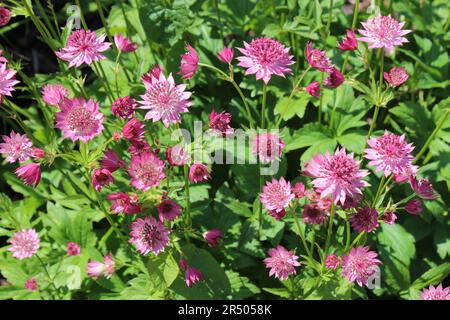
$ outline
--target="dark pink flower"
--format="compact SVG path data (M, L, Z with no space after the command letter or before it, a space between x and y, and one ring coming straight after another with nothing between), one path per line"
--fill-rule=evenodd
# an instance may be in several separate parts
M308 93L309 94L314 97L320 97L320 83L316 81L314 81L310 83L305 89Z
M180 258L179 263L179 265L180 269L185 270L187 269L188 265L186 259L182 258Z
M218 245L222 234L220 230L218 229L212 229L203 233L203 237L208 243L211 247L214 247Z
M30 291L33 292L38 290L38 284L36 278L32 277L34 278L27 279L25 283L25 288Z
M316 224L318 225L326 223L326 215L324 210L320 208L317 204L308 204L303 207L302 218L303 222L307 224Z
M332 68L332 69L330 72L328 77L324 79L323 84L328 87L332 88L336 88L340 86L345 80L344 76L341 73L337 68Z
M119 169L120 168L124 168L125 166L125 162L119 158L119 157L113 150L109 149L104 153L104 155L101 161L100 160L101 166L102 168L106 169L112 173Z
M170 231L159 221L152 217L146 217L143 219L139 218L134 221L131 226L131 230L130 234L131 238L129 241L131 243L135 246L137 251L146 256L149 252L153 252L154 255L158 255L159 253L164 251L169 242L169 237Z
M186 164L190 161L190 157L189 153L186 149L179 145L176 145L172 147L168 147L166 151L166 158L170 165L173 166L182 166Z
M230 114L224 111L220 113L215 112L215 110L212 110L209 117L210 123L210 129L224 136L232 134L234 131L234 129L230 127L231 118Z
M129 119L133 117L137 103L134 99L128 96L124 96L126 97L117 98L113 103L111 107L111 113L115 116L124 119Z
M16 176L22 180L26 184L32 186L36 188L40 181L41 177L41 173L40 164L33 163L29 163L18 168L15 171Z
M136 50L138 46L136 43L134 43L127 38L122 35L123 34L117 34L117 32L114 36L114 41L116 46L119 51L124 52L132 52Z
M144 124L133 117L132 119L125 124L122 130L123 137L127 139L132 142L137 141L142 141L144 138L145 131Z
M58 106L61 102L62 104L63 100L69 96L69 92L63 85L59 84L48 84L43 87L41 91L42 95L42 97L45 103L54 106Z
M121 192L116 192L108 195L106 200L112 201L112 206L111 204L110 210L117 214L119 213L130 214L135 214L141 212L141 208L137 200L125 193Z
M186 48L187 52L186 53L181 55L181 58L180 71L177 73L181 75L183 79L187 79L192 78L195 73L196 73L199 61L199 58L195 50L192 46L186 44Z
M347 197L344 203L345 204L341 204L342 209L347 210L353 208L357 208L360 204L362 200L362 195L360 194L356 194L352 197Z
M132 186L143 191L146 191L153 187L160 185L161 180L165 178L164 167L164 162L157 157L153 152L145 152L138 155L134 155L131 157L130 166L128 172L131 178L130 182Z
M334 65L332 65L331 61L326 55L325 51L322 51L318 49L313 48L312 43L308 41L305 54L308 62L310 66L320 71L329 73L330 72L331 72L334 67Z
M415 215L420 215L422 211L422 204L420 200L418 199L413 199L409 201L408 201L405 206L405 210L409 213Z
M338 45L337 47L339 50L346 51L353 51L357 49L359 47L358 46L355 34L352 29L348 29L346 35Z
M217 55L219 59L220 60L226 63L230 64L233 59L234 55L234 53L233 49L228 47L224 47Z
M163 67L159 65L156 65L151 68L149 72L141 76L141 80L143 81L145 86L147 86L160 78L160 76L163 71Z
M80 254L80 247L77 243L73 242L68 242L67 245L66 251L68 256L75 256Z
M295 268L301 264L297 261L299 257L295 255L293 251L289 251L279 244L276 248L271 248L268 252L269 257L265 258L264 261L266 268L270 268L269 276L274 276L281 280L285 280L292 274L296 274Z
M432 200L437 198L437 194L434 191L432 185L427 179L423 179L417 180L417 178L413 176L411 176L409 180L411 187L416 194L423 199Z
M189 171L189 180L194 183L197 183L205 181L209 179L210 178L210 174L209 169L206 165L199 163L195 163L190 166Z
M278 221L282 219L286 216L286 212L284 209L280 211L274 210L267 211L269 212L267 213Z
M101 191L103 186L107 186L114 182L114 179L111 173L108 169L102 168L98 168L93 171L92 176L92 183L96 191L100 192Z
M376 275L378 271L378 265L381 264L381 261L377 259L378 255L376 252L370 251L370 248L368 247L359 246L351 249L349 253L342 256L342 275L346 278L351 282L356 282L359 286L368 285L370 278Z
M351 215L349 219L353 228L359 233L364 231L369 233L376 229L379 225L378 220L378 213L376 209L368 207L369 206L365 206L357 210L356 214Z
M9 20L10 22L11 15L10 11L6 8L2 6L0 6L0 27L2 27L8 24Z
M424 289L421 293L421 300L450 300L450 287L447 287L443 288L442 284L440 284L436 287L435 288L432 284L427 288Z
M179 204L172 200L168 199L163 199L161 203L157 206L158 215L161 222L168 221L172 221L174 220L181 215L181 207Z
M336 270L339 266L341 262L339 257L335 254L330 254L325 258L324 262L327 269L332 269Z
M407 72L406 71L403 67L392 67L389 72L383 72L384 78L391 86L396 87L400 86L402 84L407 81L409 77Z
M153 151L152 150L148 142L147 141L131 140L131 144L129 148L128 147L128 152L132 155L139 155L143 153L149 152Z
M393 212L392 211L388 211L388 212L383 213L381 217L380 218L384 223L389 224L394 224L397 219L397 215Z
M296 199L297 198L302 198L306 196L306 189L304 184L300 182L298 182L292 187L292 191L294 194Z
M33 148L33 155L32 157L36 159L43 159L45 156L45 151L39 148L35 148L37 147Z
M191 287L192 285L197 283L203 279L203 273L199 270L193 267L188 266L186 271L185 274L185 280L187 287Z

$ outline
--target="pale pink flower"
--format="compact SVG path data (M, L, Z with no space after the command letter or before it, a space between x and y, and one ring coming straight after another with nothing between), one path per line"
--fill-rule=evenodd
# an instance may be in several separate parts
M68 242L67 245L66 251L68 256L75 256L79 255L81 250L80 251L80 246L75 242Z
M124 168L126 165L124 161L120 159L118 155L112 150L108 148L106 152L105 152L103 157L100 162L102 168L106 169L110 172L112 173L119 169L120 168Z
M112 44L104 41L107 35L103 34L97 37L96 33L90 30L79 29L72 32L68 39L65 47L56 52L57 57L65 61L69 62L69 67L75 66L78 67L84 63L88 65L95 61L99 61L106 58L100 53L107 50Z
M432 200L437 198L437 194L434 191L431 183L426 179L422 179L418 180L415 176L411 176L409 180L411 187L416 194L421 198L423 199Z
M339 69L333 67L331 71L330 70L329 75L328 77L324 79L323 84L328 87L332 88L336 88L340 86L345 80L344 76L343 76L339 70Z
M280 157L282 153L282 149L283 149L285 145L283 140L276 134L272 133L259 133L251 140L252 154L259 156L259 161L264 164L272 162L276 159Z
M25 286L26 289L32 292L37 291L39 287L37 282L36 278L32 277L34 278L27 279L24 286Z
M144 139L145 132L145 128L143 123L134 118L133 118L125 124L122 130L122 133L123 137L127 139L133 143L133 142L140 141Z
M8 61L3 55L3 50L0 49L0 63L5 63L5 65Z
M404 207L407 212L413 215L420 215L422 211L422 204L420 200L418 199L412 199L406 203L405 207Z
M112 206L111 204L110 210L117 214L119 213L130 214L135 214L140 212L141 208L138 203L137 198L131 197L127 194L122 192L116 192L108 195L107 198L108 201L112 201Z
M129 241L131 243L136 247L137 251L146 256L149 252L153 252L156 256L165 249L169 242L169 237L170 231L159 221L152 217L146 217L143 219L139 218L134 221L131 226L131 230L130 234L131 238Z
M181 206L177 203L174 201L170 199L163 199L159 205L157 207L158 215L161 222L168 221L172 221L174 220L181 215Z
M376 252L370 251L370 248L368 247L359 246L351 249L349 253L342 256L342 272L343 276L347 278L351 282L356 282L359 286L368 285L369 279L377 274L378 270L378 265L381 264L381 261L377 259L378 255Z
M0 63L0 103L2 100L4 95L5 96L11 96L11 92L14 91L14 86L19 83L19 81L15 79L15 77L16 71L9 69L6 68L6 63Z
M346 35L338 45L337 48L342 51L353 51L357 49L359 47L358 46L355 34L352 29L348 29L346 32Z
M335 254L330 254L325 258L324 262L327 269L331 269L335 270L339 267L341 262L339 257Z
M124 96L126 97L120 97L116 99L113 103L111 107L111 113L115 116L124 119L128 119L132 118L135 112L135 108L137 104L135 100L128 96Z
M32 143L25 134L23 135L16 133L12 131L9 136L2 136L4 142L0 144L0 153L5 157L7 162L12 163L16 161L23 162L27 160L33 156L34 150L32 146Z
M366 206L363 207L357 210L357 212L350 216L349 220L353 228L359 233L364 231L369 233L376 229L379 225L378 220L378 213L376 209Z
M197 183L205 181L209 179L210 177L210 172L208 166L205 165L200 163L195 163L190 166L189 170L189 174L188 176L190 181L194 183Z
M302 218L303 222L307 224L316 224L318 225L327 223L326 222L326 215L324 210L320 208L317 204L313 203L314 204L308 204L303 207Z
M432 284L427 288L424 289L421 293L421 300L450 300L450 287L447 287L443 288L442 284L440 284L436 287L435 288Z
M100 192L101 191L103 186L108 186L114 182L114 179L111 173L108 169L102 168L98 168L93 171L92 176L92 183L96 191Z
M370 148L364 150L366 159L372 160L367 164L371 166L376 166L375 172L383 171L386 177L393 173L393 174L402 175L404 171L411 167L414 158L411 154L414 148L412 144L413 143L407 144L405 140L405 135L399 136L389 132L386 130L383 136L376 138L370 138L367 142Z
M402 84L407 81L409 77L407 72L406 71L403 67L392 67L389 72L384 72L383 74L384 78L391 86L396 87L400 86Z
M185 148L180 145L176 145L172 147L168 147L166 151L166 158L170 165L173 166L182 166L186 164L190 161L190 157L189 153Z
M2 27L8 24L9 20L10 22L11 15L10 11L6 8L2 6L0 6L0 27Z
M199 270L193 267L187 266L187 268L185 274L185 282L187 287L191 287L192 285L197 283L203 279L203 273Z
M310 83L305 89L308 93L309 94L314 97L320 97L320 83L316 81L314 81Z
M154 81L158 81L162 72L163 71L163 67L159 65L155 65L157 66L152 66L152 67L149 72L141 76L141 80L142 80L145 86L152 83Z
M143 191L147 191L152 187L158 186L160 184L161 180L165 178L164 169L164 162L157 157L153 152L145 152L138 155L134 155L131 157L130 166L128 172L131 178L130 182L132 186Z
M305 173L314 178L313 183L316 191L324 198L330 195L335 204L339 203L344 204L346 199L362 193L361 188L370 185L362 179L369 174L367 170L363 170L359 168L359 161L354 160L353 153L347 155L344 148L336 150L333 156L328 151L325 155L319 154L314 156L305 166Z
M252 74L256 74L256 79L258 80L262 79L266 85L270 80L273 74L284 78L286 74L292 74L292 71L289 66L295 63L292 55L289 55L289 49L279 42L273 39L266 37L260 37L252 40L250 44L244 42L244 48L236 48L244 55L236 58L240 61L238 65L247 69L245 73L247 75Z
M219 59L220 60L226 63L230 64L233 59L234 55L234 53L233 49L228 47L224 47L217 55Z
M289 206L290 202L295 196L291 190L291 184L282 177L277 181L274 177L271 182L267 181L265 186L263 188L262 193L260 193L260 199L266 210L270 212L271 211L280 212Z
M185 49L188 51L186 53L181 55L180 71L177 73L181 75L183 79L188 79L193 77L197 70L199 61L199 58L194 48L190 45L186 45Z
M118 50L122 52L132 52L136 50L138 46L138 45L122 35L123 34L117 34L117 32L114 36L114 42Z
M389 224L394 224L397 219L397 215L393 212L392 211L388 211L388 212L383 213L381 217L380 218L384 223Z
M167 128L170 123L179 123L181 119L180 113L187 112L192 103L189 99L191 92L185 91L186 85L184 84L176 85L171 73L167 78L161 73L158 79L153 78L152 82L144 82L146 89L146 93L140 97L144 100L138 102L141 104L140 108L150 110L145 114L145 119L150 119L154 122L161 120Z
M34 186L32 187L36 188L40 181L41 177L41 173L40 164L33 163L29 163L27 164L22 166L18 168L14 171L17 177L19 178L27 185Z
M203 233L203 237L211 247L216 247L219 243L219 241L222 235L221 231L218 229L212 229Z
M58 106L61 102L62 104L63 100L69 96L69 91L61 84L48 84L43 87L41 91L42 95L42 97L45 103L54 106Z
M411 30L402 30L405 23L403 22L399 22L389 16L385 16L377 15L361 23L364 29L358 29L359 33L364 36L357 39L369 44L368 49L379 48L384 48L388 50L393 50L394 46L398 46L409 41L403 36L411 32Z
M65 99L59 106L61 111L56 114L56 123L55 127L62 130L64 138L70 138L73 142L79 140L85 143L101 133L104 127L103 122L104 118L103 114L99 112L99 104L92 99L86 100L80 97L81 98Z
M224 111L220 113L215 112L215 110L212 110L209 117L210 125L210 129L224 136L228 135L233 134L234 130L234 129L230 127L231 118L231 114L228 113Z
M313 48L312 43L308 41L306 49L306 52L305 52L307 60L311 67L323 72L331 72L334 66L331 61L326 55L326 52L318 49Z
M115 263L111 254L109 254L104 257L104 261L103 262L95 261L91 260L87 265L87 272L88 276L94 279L98 279L103 276L106 278L110 278L114 272L115 270Z
M11 245L8 251L12 252L13 257L20 260L32 257L38 250L40 246L40 241L39 237L37 233L34 229L26 229L14 233L13 237L8 241Z
M269 257L265 258L264 261L266 268L270 268L269 276L274 276L281 280L285 280L292 274L296 274L295 266L296 267L301 265L298 261L298 256L295 255L293 251L289 251L279 244L276 248L271 248L268 252Z

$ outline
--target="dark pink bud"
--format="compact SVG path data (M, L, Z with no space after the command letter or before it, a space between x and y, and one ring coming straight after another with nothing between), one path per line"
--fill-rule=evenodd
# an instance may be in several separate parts
M314 81L307 86L305 90L312 96L315 97L320 97L320 83L316 81Z
M110 171L106 169L102 168L98 168L93 171L92 178L92 183L96 191L100 192L101 191L103 186L107 186L114 182L114 179Z
M358 46L356 37L354 33L351 29L347 29L347 34L340 43L339 42L337 47L339 50L346 51L352 51L356 50Z
M405 210L409 213L415 215L420 215L422 211L422 207L421 202L419 199L411 199L405 206Z
M234 55L234 52L232 48L224 47L217 55L219 59L220 60L226 63L230 64L233 59Z

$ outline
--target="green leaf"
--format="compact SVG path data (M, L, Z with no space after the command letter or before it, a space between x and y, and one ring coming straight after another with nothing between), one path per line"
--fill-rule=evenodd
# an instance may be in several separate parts
M286 121L292 118L296 115L300 118L303 118L309 99L309 95L305 92L301 92L295 96L290 99L286 97L281 98L275 106L274 113L278 115L278 114L283 115L283 120Z
M241 276L236 272L227 269L226 273L228 277L230 283L231 289L231 293L230 298L236 300L248 298L253 296L256 294L260 293L260 289L255 285L251 283L249 278Z
M285 288L265 288L264 286L263 290L277 296L288 299L291 298L291 295L289 291Z

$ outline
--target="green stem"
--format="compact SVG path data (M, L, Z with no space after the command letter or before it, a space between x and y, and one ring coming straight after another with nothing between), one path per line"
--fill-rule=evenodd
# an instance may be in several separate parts
M264 84L263 87L262 105L261 108L261 128L264 129L265 127L265 112L267 101L267 84Z
M356 25L359 9L360 0L356 0L354 5L354 9L352 23L352 30L354 30ZM349 55L351 53L347 52L347 54L346 54L342 69L341 68L341 72L344 76L348 61Z
M55 290L57 297L61 299L61 297L58 289L54 283L54 281L50 275L48 271L46 266L38 254L36 252L36 256L41 265L44 270L45 273L48 278L49 281Z
M329 36L331 23L332 18L333 4L334 1L332 0L330 0L329 10L328 17L328 21L326 27L326 33L327 37Z
M112 103L114 100L112 90L109 85L109 83L106 77L106 75L100 63L94 62L92 63L96 72L98 76L102 81L104 85L106 91L106 95L110 101Z
M377 119L379 112L379 105L376 105L375 108L374 114L372 120L368 134L366 140L371 137L372 134L375 127L375 123Z
M298 217L296 212L295 209L293 210L294 222L295 224L300 238L308 257L311 257L312 255L310 250L307 244L305 236L298 220Z
M330 218L328 227L327 236L325 244L325 248L324 251L326 255L330 243L332 231L333 224L335 212L336 211L335 204L333 203L331 204L330 213Z
M360 239L365 233L365 231L362 231L362 232L357 235L357 236L351 244L349 249L354 247L358 242Z
M220 11L218 5L218 0L213 0L215 9L216 10L216 14L218 19L218 22L220 26L220 28L219 28L222 39L223 40L224 38L223 27L221 19Z
M349 217L347 213L346 226L346 243L344 251L346 253L350 246L351 236L351 231Z
M186 208L185 212L186 214L186 226L189 227L191 226L191 215L190 210L191 206L190 201L190 197L189 178L189 170L188 165L184 165L184 178L185 188L186 204Z
M378 186L378 188L374 199L372 203L372 207L374 207L376 204L383 188L383 187L385 180L386 179L384 174L383 174L380 182Z
M99 0L95 0L97 6L97 10L101 19L102 23L104 27L108 38L110 42L114 42L113 41L111 34L107 25L107 22L104 15L103 9Z
M261 239L262 229L263 220L262 209L262 205L260 201L259 205L258 216L258 239L262 240ZM260 192L262 192L264 183L264 176L262 175L261 174L262 167L261 162L258 167L259 169L259 188Z

